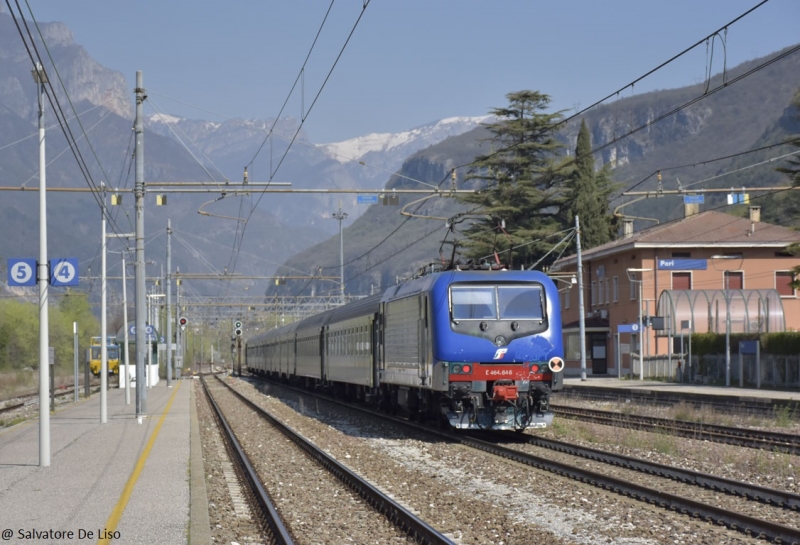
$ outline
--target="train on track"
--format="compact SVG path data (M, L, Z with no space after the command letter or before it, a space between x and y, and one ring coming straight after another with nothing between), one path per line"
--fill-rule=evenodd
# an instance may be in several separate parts
M323 388L337 395L372 403L386 410L419 419L438 419L457 429L519 430L547 427L554 417L549 405L551 393L563 389L564 358L558 291L553 281L542 272L518 270L449 270L427 274L389 288L383 292L247 339L245 354L246 367L250 373L287 381L308 388Z
M109 375L115 374L119 372L120 348L116 336L106 336L107 346L107 367ZM91 345L88 350L89 354L89 364L91 372L96 376L100 376L102 362L101 360L102 340L101 336L95 336L91 338Z

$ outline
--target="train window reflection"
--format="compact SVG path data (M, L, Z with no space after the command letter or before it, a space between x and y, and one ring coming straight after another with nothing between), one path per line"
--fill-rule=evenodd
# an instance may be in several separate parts
M542 320L544 315L543 311L541 289L539 286L498 286L498 297L501 319L515 319Z
M477 319L496 319L495 291L494 287L456 287L451 287L452 317L454 320Z

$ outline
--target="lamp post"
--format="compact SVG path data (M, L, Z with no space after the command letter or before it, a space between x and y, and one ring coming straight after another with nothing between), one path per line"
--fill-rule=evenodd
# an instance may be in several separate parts
M106 191L104 182L101 181L100 185L101 191L101 231L102 235L101 278L101 358L100 379L101 383L100 396L100 423L103 424L107 423L107 398L108 376L107 341L107 288L106 279L107 275L106 266L107 239L106 236Z
M39 466L44 467L50 466L50 417L48 398L49 372L49 334L48 291L47 234L46 207L46 175L44 102L45 84L50 82L41 64L37 63L32 73L35 82L39 88L38 106L39 144L39 198L40 214L39 259L37 265L37 279L39 290L39 406Z
M342 211L340 201L338 212L334 212L331 216L339 221L340 247L340 290L341 304L345 304L345 294L343 252L343 238L342 221L348 217L347 213Z
M643 273L652 271L652 268L628 268L626 270L629 281L634 282L639 284L638 297L638 327L639 353L640 374L639 379L643 380L644 376L643 363L643 349L644 345L643 340L643 327L642 310L643 290L642 286L643 282L643 278L636 280L636 273L638 272Z

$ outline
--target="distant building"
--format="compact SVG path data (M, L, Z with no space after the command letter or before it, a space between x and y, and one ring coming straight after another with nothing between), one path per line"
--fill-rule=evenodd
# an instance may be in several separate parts
M793 279L791 270L800 264L800 258L788 254L787 247L800 241L800 233L784 227L760 222L760 206L750 206L750 218L742 218L710 210L632 234L632 223L625 223L623 238L582 252L585 320L586 375L639 375L639 348L646 375L671 373L653 373L655 366L680 351L681 337L693 332L773 332L800 329L800 301L790 283ZM560 285L567 376L581 374L578 285L569 282L569 276L577 273L577 256L573 255L557 260L550 272L568 280ZM644 335L638 334L641 308ZM618 333L619 359L616 348Z

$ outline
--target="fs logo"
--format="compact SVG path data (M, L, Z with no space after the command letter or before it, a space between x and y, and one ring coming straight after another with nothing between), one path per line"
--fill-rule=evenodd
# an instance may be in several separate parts
M506 348L499 348L495 353L493 359L496 360L503 359L508 349Z

